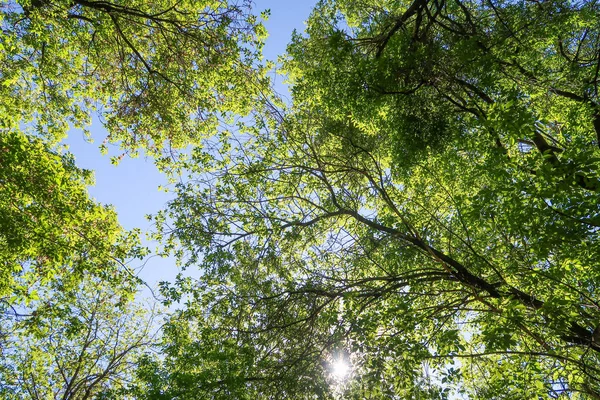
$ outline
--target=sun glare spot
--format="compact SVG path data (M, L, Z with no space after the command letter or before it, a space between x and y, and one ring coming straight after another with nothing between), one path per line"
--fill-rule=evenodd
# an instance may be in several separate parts
M335 361L334 361L332 365L332 373L335 378L339 380L343 379L348 375L350 371L350 367L347 362L346 363L343 359L339 359Z

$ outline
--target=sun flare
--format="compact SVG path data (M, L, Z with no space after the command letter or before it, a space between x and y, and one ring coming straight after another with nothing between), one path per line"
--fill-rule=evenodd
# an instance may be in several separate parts
M335 378L340 380L345 378L349 373L350 371L350 367L348 363L342 359L337 359L339 360L334 361L332 365L332 373Z

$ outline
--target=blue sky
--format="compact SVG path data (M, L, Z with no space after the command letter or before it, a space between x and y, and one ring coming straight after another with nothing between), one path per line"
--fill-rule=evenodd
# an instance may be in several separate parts
M90 194L100 203L114 205L121 223L126 229L139 228L145 233L152 225L145 219L145 215L156 213L172 198L172 194L158 191L158 185L166 185L166 179L156 170L151 159L139 158L124 158L117 167L111 164L109 156L101 156L98 146L107 135L100 123L96 120L90 129L95 143L88 143L82 132L72 131L65 142L75 156L78 166L95 171L96 185L89 188ZM284 52L294 29L304 31L304 23L316 1L258 0L255 4L256 15L266 9L271 9L271 16L265 24L269 34L264 51L265 59L274 60ZM172 260L155 257L148 260L139 276L154 287L158 281L172 279L178 271ZM283 90L280 77L277 83L278 90ZM141 268L141 262L130 266L136 269ZM112 155L117 154L114 150Z

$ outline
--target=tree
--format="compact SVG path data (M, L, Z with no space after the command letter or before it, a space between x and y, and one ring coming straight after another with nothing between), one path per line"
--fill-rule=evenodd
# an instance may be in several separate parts
M597 398L600 394L599 294L598 203L598 91L600 13L596 2L415 1L411 2L321 1L309 21L307 35L293 38L285 66L293 86L293 104L289 110L266 103L251 130L221 139L209 152L196 149L189 164L190 178L178 186L178 198L157 218L158 234L188 267L198 266L202 272L197 279L183 278L163 291L174 300L188 298L186 309L168 325L170 351L154 377L191 398L217 398L204 384L266 398L309 398L342 395L348 398L447 398L454 394L479 398ZM240 352L226 361L236 368L220 370L224 376L205 378L212 364L185 365L184 357L202 360L205 349L231 348L233 342ZM353 376L345 385L331 386L330 363L342 357L353 365ZM207 325L217 332L215 340L202 334ZM189 380L176 381L185 372Z
M0 133L0 180L0 207L3 214L0 229L0 299L11 304L31 296L28 287L37 282L49 282L57 277L76 286L83 271L91 271L109 282L116 274L127 273L120 265L129 257L140 257L146 252L137 245L137 232L123 232L113 211L90 200L85 187L92 182L91 172L77 169L71 155L57 145L69 129L86 129L96 108L109 133L103 147L109 142L118 143L126 153L144 152L155 157L159 167L169 169L177 159L175 149L198 143L202 135L210 133L227 113L246 112L251 97L260 88L259 72L251 69L260 51L262 27L249 12L249 3L159 1L155 2L55 1L11 1L1 6L0 23L3 33L0 37ZM22 286L16 285L15 276L23 277Z
M3 4L0 18L3 34L0 43L0 72L3 78L0 107L1 128L10 130L28 126L38 134L52 140L61 140L71 127L87 128L95 109L108 131L108 137L102 146L116 142L127 153L135 153L140 149L157 159L159 166L172 162L177 150L192 144L199 144L202 137L212 133L227 112L244 114L250 109L252 96L260 89L260 77L253 68L260 51L264 31L257 18L249 14L249 2L202 1L118 1L24 0Z
M99 392L122 385L123 369L131 363L138 350L147 345L144 331L133 332L141 326L127 325L140 320L140 315L132 319L135 312L130 298L139 281L127 265L128 260L143 257L147 252L139 243L138 231L125 231L118 223L116 213L111 207L99 204L88 196L87 186L93 182L92 172L76 168L73 157L40 138L13 131L4 131L0 137L0 297L0 392L2 398L49 398L78 399L95 397Z
M119 226L115 211L90 199L86 187L93 182L92 172L76 168L73 157L58 144L70 129L87 129L95 110L108 130L108 137L103 144L118 143L125 153L135 154L139 149L156 158L158 167L169 169L177 159L176 150L198 142L203 135L210 133L227 113L246 112L251 97L260 87L259 73L252 69L261 47L262 26L249 12L250 3L179 1L130 2L117 1L24 0L5 3L0 8L0 77L0 214L0 302L8 309L37 300L40 290L70 291L79 286L87 273L111 286L125 279L138 282L125 265L127 259L143 257L147 251L139 246L138 231L126 232Z
M0 301L8 306L36 299L38 288L50 287L59 280L66 291L79 285L86 273L105 281L107 285L125 279L131 279L131 271L123 264L130 258L142 258L147 251L139 246L138 232L125 232L117 222L116 213L110 207L101 205L90 199L86 188L93 178L90 171L82 170L75 166L72 156L54 151L42 140L14 132L4 132L0 138Z
M3 395L15 398L86 398L124 394L131 360L146 343L143 335L134 333L124 312L130 304L131 288L140 282L126 265L129 258L142 258L148 250L139 247L138 231L126 232L119 225L113 208L93 202L86 189L93 181L92 173L76 167L73 157L59 143L70 129L86 131L96 114L109 132L102 146L105 151L109 142L120 146L124 154L136 155L140 151L155 158L158 167L169 172L179 160L176 150L200 144L203 137L214 134L218 126L250 111L252 99L260 93L264 83L258 63L264 30L256 17L250 14L250 1L123 1L19 0L0 5L0 242L0 306L6 317L0 333L7 361L0 368Z
M134 370L136 359L142 354L150 350L154 340L153 333L155 329L152 310L145 310L131 301L130 295L136 292L132 287L108 287L100 280L88 276L80 286L71 291L46 289L33 307L21 305L16 311L3 305L0 378L0 392L5 399L65 399L119 398L135 380Z

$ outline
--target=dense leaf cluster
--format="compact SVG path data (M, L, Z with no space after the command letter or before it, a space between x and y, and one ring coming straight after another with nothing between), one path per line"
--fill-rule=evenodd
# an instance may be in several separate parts
M348 398L542 398L568 396L591 399L599 393L598 284L598 202L600 13L596 2L415 1L322 1L309 20L306 34L293 37L284 64L292 85L293 104L286 109L263 108L254 130L222 140L211 153L195 152L189 179L178 187L178 198L157 222L172 220L157 233L180 244L182 261L203 271L200 279L179 281L169 290L173 297L193 296L184 314L188 323L220 329L222 339L216 346L251 350L253 368L244 384L268 398L304 398L342 395ZM331 384L331 364L341 356L353 364L353 377L341 388ZM167 335L171 347L181 339ZM203 334L188 334L201 344Z
M177 150L199 142L201 138L213 132L226 112L247 113L250 107L251 93L255 93L261 84L250 78L253 64L261 47L264 28L248 12L249 2L203 1L109 1L25 0L4 4L0 21L3 32L0 42L0 69L3 79L0 127L14 130L26 123L39 134L60 141L71 127L87 128L96 114L109 132L101 147L106 150L109 143L117 143L124 152L136 154L139 150L156 157L159 167L176 161Z

